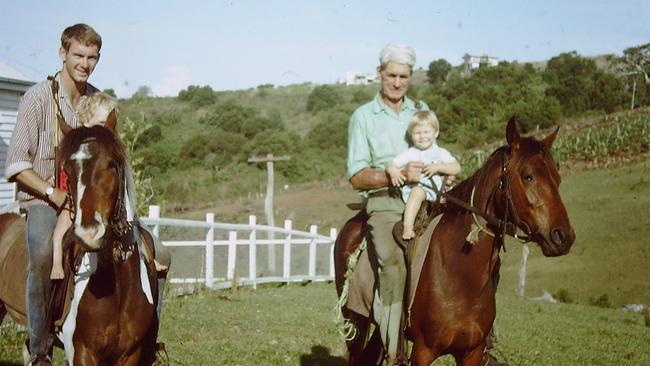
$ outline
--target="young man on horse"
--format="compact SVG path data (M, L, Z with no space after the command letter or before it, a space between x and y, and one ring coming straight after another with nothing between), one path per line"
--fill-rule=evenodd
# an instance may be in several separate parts
M80 126L76 114L76 109L82 97L98 90L87 81L99 60L102 40L99 34L91 27L85 24L76 24L65 29L62 34L59 56L64 64L53 80L42 81L28 90L21 100L16 124L8 150L5 174L6 180L18 182L18 197L21 209L27 217L26 233L29 257L27 292L27 304L29 335L29 349L32 358L30 365L51 365L50 355L53 341L47 322L47 312L51 288L50 273L52 265L52 233L57 220L57 210L64 202L66 194L55 186L55 148L62 137L58 117L73 128Z

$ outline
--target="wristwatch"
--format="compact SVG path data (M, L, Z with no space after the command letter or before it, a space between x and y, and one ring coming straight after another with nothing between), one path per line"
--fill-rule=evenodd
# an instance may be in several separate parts
M52 186L48 186L45 191L45 195L49 200L50 196L54 193L54 188Z

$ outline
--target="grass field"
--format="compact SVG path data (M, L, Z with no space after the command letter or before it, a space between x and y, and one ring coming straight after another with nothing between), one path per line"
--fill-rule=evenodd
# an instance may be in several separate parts
M497 325L500 341L497 349L513 365L650 365L650 329L639 314L628 313L618 309L619 305L629 303L650 303L650 248L647 209L650 205L650 162L645 155L633 161L606 168L563 171L562 195L578 237L569 255L557 258L544 258L534 245L529 259L526 296L539 296L545 290L553 294L562 294L562 299L573 304L552 304L517 298L514 294L522 244L510 241L503 255L502 279L499 287ZM247 287L238 291L201 291L187 296L166 298L160 339L166 344L173 365L344 365L346 352L332 322L332 308L336 300L333 284L311 284L304 286L293 284L289 286L266 286L253 290ZM349 188L336 186L326 188L314 186L307 193L278 195L277 210L295 215L297 226L317 220L323 226L339 226L351 213L344 205L355 197ZM13 325L7 323L0 331L0 365L19 365L20 345L25 333L16 335ZM253 203L243 212L224 207L218 217L234 217L256 211L258 203ZM57 365L63 365L61 352L56 352ZM445 359L435 365L449 365L451 360ZM590 306L597 301L601 306Z
M266 286L253 290L249 288L236 291L202 291L189 296L166 298L160 339L166 343L172 365L271 365L332 366L345 364L345 349L336 332L332 319L332 307L336 300L333 284L321 283L278 287ZM498 297L497 331L500 337L497 353L514 365L650 365L650 355L647 346L650 341L650 329L640 315L617 310L580 305L554 304L518 299L508 291L501 291ZM20 336L13 334L11 328L5 328L2 335L0 365L18 365ZM435 363L435 365L452 365L448 357ZM56 351L57 365L63 365L60 351Z

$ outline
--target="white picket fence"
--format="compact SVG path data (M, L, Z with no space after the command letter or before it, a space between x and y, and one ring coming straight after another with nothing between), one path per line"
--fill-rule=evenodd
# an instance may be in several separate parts
M204 248L204 258L196 258L196 264L204 269L204 277L182 277L174 276L174 259L172 259L172 277L169 282L176 284L204 283L206 287L215 289L228 288L234 285L251 285L255 288L259 283L280 282L327 281L334 279L333 249L337 233L337 229L331 228L328 236L319 235L317 225L311 225L309 232L292 230L292 220L285 220L283 228L257 224L256 216L249 216L249 224L237 224L214 222L214 213L206 213L206 221L164 218L160 217L160 210L158 206L149 206L149 217L142 219L162 241L163 245L169 248ZM271 245L282 247L282 276L258 276L258 248ZM167 240L159 235L161 226L170 226L180 228L197 228L206 230L205 238L200 240ZM215 248L227 247L227 255L225 277L215 277ZM247 247L248 277L235 274L238 261L238 246ZM324 246L327 250L329 258L326 271L317 272L317 251ZM304 261L308 263L306 273L291 273L292 261ZM308 246L308 257L291 255L296 246ZM227 239L215 239L219 231L228 232ZM261 239L266 236L272 237L272 239Z

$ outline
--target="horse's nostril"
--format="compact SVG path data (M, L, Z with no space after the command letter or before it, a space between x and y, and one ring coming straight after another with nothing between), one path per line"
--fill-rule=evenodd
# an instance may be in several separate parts
M559 245L564 244L566 240L567 236L566 231L562 228L555 228L557 229L553 229L551 234L551 238L554 244Z

